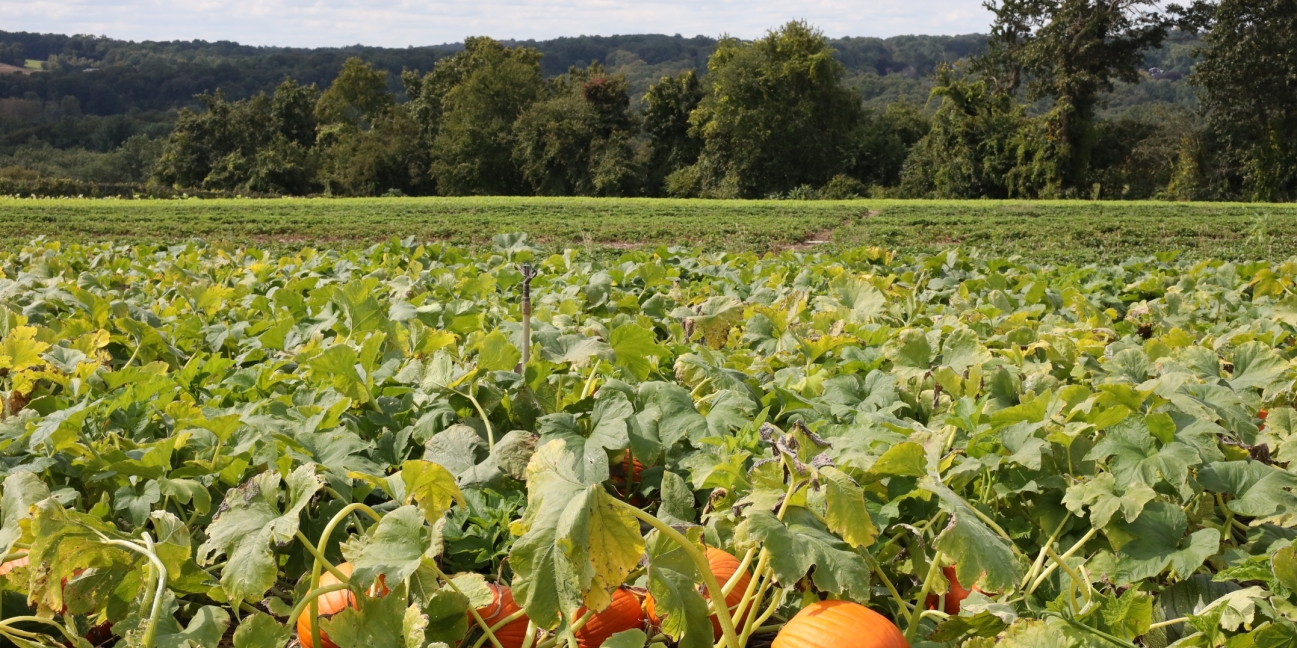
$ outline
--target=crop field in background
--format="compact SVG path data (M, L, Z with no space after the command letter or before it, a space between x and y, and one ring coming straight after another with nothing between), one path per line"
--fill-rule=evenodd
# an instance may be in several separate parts
M442 241L472 249L487 248L493 235L522 230L549 252L571 247L598 250L683 245L719 250L764 252L819 247L827 251L859 246L882 246L904 253L932 252L956 247L986 256L1022 255L1041 262L1062 263L1112 262L1160 251L1177 251L1185 258L1285 258L1297 251L1297 206L1262 204L1051 201L718 201L655 199L503 198L388 198L370 199L190 200L185 201L45 200L0 199L0 250L15 250L40 235L67 243L106 241L157 244L196 239L279 250L307 247L350 248L412 235L418 241Z

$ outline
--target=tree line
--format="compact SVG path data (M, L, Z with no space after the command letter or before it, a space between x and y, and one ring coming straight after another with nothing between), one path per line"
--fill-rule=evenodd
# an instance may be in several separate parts
M992 31L972 53L951 63L929 59L931 92L926 101L869 102L835 42L804 22L789 23L752 42L724 38L709 49L704 70L684 69L637 89L622 69L615 73L596 61L549 75L537 47L476 37L422 71L406 68L398 77L360 57L348 58L329 85L285 80L273 91L235 99L220 92L198 95L202 107L181 109L153 164L151 181L167 187L250 194L405 195L532 195L831 198L850 197L1172 199L1287 201L1297 197L1297 54L1297 0L1224 0L1163 8L1152 0L991 0ZM1165 82L1168 75L1187 76L1193 102L1164 101L1113 115L1109 106L1122 90ZM1170 71L1147 66L1151 52L1182 52L1193 42L1192 60ZM136 141L135 160L149 148Z

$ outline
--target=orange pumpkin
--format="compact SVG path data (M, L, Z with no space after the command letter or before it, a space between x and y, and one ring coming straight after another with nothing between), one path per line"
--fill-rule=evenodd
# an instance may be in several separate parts
M899 629L885 617L861 605L846 601L818 601L803 609L782 628L772 644L773 648L910 648L908 643Z
M613 592L612 601L608 608L594 614L576 634L579 648L599 648L612 634L641 627L644 621L643 612L638 598L625 588L619 588ZM583 607L577 611L576 618L580 619L588 610Z
M325 618L333 615L348 607L359 607L351 590L341 590L324 594L317 598L319 618ZM303 648L313 648L310 628L309 607L298 618L296 623L299 642ZM386 595L389 591L382 576L369 589L367 593L371 598ZM319 583L320 587L335 585L341 582L330 572L326 571L322 575ZM336 566L338 571L350 577L355 567L350 563L344 562ZM321 629L320 635L322 648L338 648Z
M610 466L610 481L619 493L629 494L629 502L637 506L642 506L644 503L641 497L631 489L641 481L641 474L644 468L640 461L634 458L628 449L623 456L623 460Z
M722 588L731 579L741 566L741 561L730 553L720 549L708 547L705 554L713 574ZM726 603L732 614L741 600L751 581L750 573L745 572L739 578L735 586L726 597ZM660 625L661 619L655 613L655 603L653 597L649 595L646 602L646 611L649 620L655 628ZM714 631L714 638L718 640L723 634L719 620L715 614L711 618ZM743 619L734 619L734 625L738 628L743 623ZM710 599L709 593L704 592L704 597ZM743 618L747 616L746 610Z
M6 575L14 569L25 566L29 564L29 557L25 556L24 557L9 561L0 564L0 576Z
M957 579L955 566L951 565L942 568L942 572L948 581L949 585L945 600L944 610L946 614L954 616L959 614L961 602L965 599L974 591L981 591L976 586L970 590L963 587ZM935 610L941 598L935 595L929 595L925 602L926 609Z
M477 609L478 614L482 617L488 627L493 626L521 609L513 597L510 587L493 584L487 584L493 593L493 600L490 605ZM495 636L504 648L520 648L524 642L529 621L525 614L494 632ZM470 625L474 624L470 614Z
M1258 418L1262 421L1259 427L1260 430L1264 430L1266 426L1266 421L1268 417L1268 410L1264 409L1260 409L1258 413Z

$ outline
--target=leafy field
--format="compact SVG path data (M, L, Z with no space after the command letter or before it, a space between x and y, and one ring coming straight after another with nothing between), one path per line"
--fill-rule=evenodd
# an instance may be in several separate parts
M1295 264L1142 259L1076 269L947 254L916 258L864 247L827 255L631 251L605 263L576 250L548 256L515 234L475 251L390 242L364 250L276 254L191 244L160 250L42 243L0 261L0 466L5 474L0 501L0 634L17 645L228 646L554 646L895 647L1297 646L1297 460ZM515 374L524 347L517 296L524 261L536 263L531 361Z
M15 250L40 235L69 243L114 242L168 244L198 239L286 251L308 246L355 247L413 236L418 241L438 240L476 250L489 249L491 237L504 232L525 231L548 251L557 253L568 247L603 251L665 245L691 245L713 250L766 252L817 245L831 251L862 245L887 247L911 254L959 248L993 256L1030 255L1033 260L1060 263L1114 262L1158 251L1178 251L1185 258L1276 259L1297 253L1297 206L1204 203L973 201L719 201L632 199L515 198L390 198L345 200L327 199L147 201L0 199L0 249Z

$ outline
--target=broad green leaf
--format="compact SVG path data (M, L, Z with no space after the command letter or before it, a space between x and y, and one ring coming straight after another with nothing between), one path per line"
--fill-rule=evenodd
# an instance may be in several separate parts
M182 629L172 616L168 615L160 620L155 645L160 648L217 648L230 623L230 615L224 609L211 605L201 607L192 616L187 626Z
M1117 577L1119 584L1130 583L1157 576L1169 567L1182 578L1191 575L1210 556L1216 553L1219 547L1220 532L1213 528L1202 529L1186 537L1188 521L1181 507L1162 502L1150 502L1134 522L1115 520L1112 524L1132 539L1118 547Z
M645 551L649 561L648 578L648 587L654 599L655 613L661 620L661 632L676 640L681 648L709 648L714 642L714 631L709 617L707 600L700 594L698 587L702 579L694 562L680 546L658 533L654 533L647 539ZM695 527L689 538L695 541L701 530Z
M892 361L892 372L897 375L903 380L909 380L923 376L930 370L935 353L927 337L922 330L915 329L907 329L902 331L896 339L888 343L885 352L885 356Z
M667 355L666 348L659 344L654 332L634 324L627 323L613 329L609 336L609 344L616 357L615 364L625 369L640 382L646 379L655 366L649 359Z
M611 636L603 643L601 648L643 648L649 638L641 629L631 629L615 633Z
M942 352L942 364L949 367L957 373L961 373L966 369L975 365L979 366L991 360L991 354L979 341L976 332L966 328L959 328L954 331L943 341Z
M281 626L273 617L261 612L254 612L242 618L240 623L233 636L233 643L235 648L283 648L292 637L293 631L291 627Z
M1238 514L1250 517L1278 516L1286 527L1297 513L1297 495L1293 491L1297 486L1297 475L1256 461L1213 462L1199 470L1198 479L1207 490L1234 495L1225 505L1231 510Z
M574 334L558 336L551 343L542 345L541 354L544 359L555 364L570 363L575 366L586 366L593 357L611 355L611 348L601 340Z
M1068 509L1079 516L1083 514L1083 506L1090 507L1090 521L1093 526L1101 528L1106 526L1115 513L1120 512L1127 522L1133 522L1140 514L1146 504L1156 498L1156 492L1151 488L1141 483L1134 483L1123 489L1116 486L1116 478L1110 473L1101 473L1090 480L1069 487L1063 500Z
M383 597L373 598L366 596L357 596L358 607L348 607L333 616L320 621L320 628L338 648L366 648L407 646L406 619L407 605L404 585L400 585Z
M611 590L620 585L640 559L644 546L638 522L630 511L610 496L600 484L588 485L576 475L576 458L560 438L538 448L527 469L528 507L521 521L514 523L517 540L510 555L510 563L515 572L514 597L540 627L555 629L562 615L569 616L582 606L598 611L607 607L611 601Z
M494 331L483 338L480 344L477 365L479 369L491 371L512 371L521 359L521 351L511 343L506 335L499 331Z
M416 503L430 525L445 515L453 503L465 504L463 496L453 475L441 466L427 461L411 460L403 463L401 475L405 488L405 504Z
M1260 342L1248 342L1239 346L1235 351L1233 360L1234 368L1232 376L1228 381L1231 387L1236 391L1252 388L1265 388L1274 382L1290 368L1291 363L1278 355L1272 348Z
M907 441L893 446L881 455L869 468L869 474L876 478L888 476L904 476L921 477L927 475L927 454L925 449L919 444Z
M0 555L6 555L12 552L13 545L23 533L18 522L31 517L31 506L49 498L50 492L47 486L32 472L21 470L11 474L4 479L0 495Z
M382 575L389 584L403 582L419 568L425 555L430 551L430 528L424 524L425 518L419 507L406 505L389 512L381 518L371 536L343 546L344 554L354 566L352 581L362 588L370 586Z
M1136 588L1129 588L1118 597L1109 597L1105 598L1101 612L1105 624L1111 633L1125 640L1132 640L1147 633L1153 621L1153 596Z
M665 471L662 476L661 487L661 503L658 510L657 517L668 524L692 524L696 523L695 501L694 492L682 477L672 471Z
M710 347L716 349L721 348L728 337L729 329L740 321L743 315L743 305L732 297L722 296L716 296L710 298L705 302L697 306L694 310L695 316L690 318L697 335Z
M934 548L948 556L955 562L958 580L967 587L979 586L986 591L1005 592L1015 587L1020 579L1022 566L1013 553L1012 546L983 522L977 516L961 498L952 491L927 477L920 482L920 487L935 494L940 498L942 508L951 514L946 528L938 535L933 544Z
M865 506L863 491L849 476L833 467L826 467L819 470L820 476L824 478L826 510L825 520L828 524L829 530L836 534L854 548L868 547L873 544L878 532Z
M423 607L424 621L423 636L426 641L438 641L453 645L463 639L471 626L468 613L471 603L469 599L449 587L443 587L432 594ZM490 597L479 607L484 607L490 604ZM419 610L413 605L410 610Z
M286 481L288 488L282 510L279 505L280 493L280 478L277 473L267 472L254 477L242 486L228 491L221 510L207 528L207 540L198 548L196 557L199 564L210 564L216 555L225 554L229 560L222 570L221 585L233 601L259 601L276 581L277 569L270 547L271 542L282 545L292 540L299 527L299 515L316 493L324 487L322 481L315 473L315 466L307 463L291 473Z
M370 402L372 398L369 385L360 375L357 368L358 359L355 350L345 344L335 344L308 362L313 371L322 378L327 378L336 390L361 404Z
M708 433L707 421L696 409L688 390L672 383L650 382L639 385L639 394L644 404L642 409L637 415L637 420L641 429L647 434L658 438L664 448L669 448L677 442L684 439L699 440Z
M828 288L830 293L840 305L851 311L851 321L856 322L866 322L883 313L886 307L886 296L865 278L848 274L843 274L829 282Z
M868 601L870 570L863 558L848 545L835 537L822 527L811 513L799 507L791 507L782 522L774 515L764 510L751 511L735 532L737 542L742 546L759 545L769 550L775 578L781 584L790 585L802 579L813 568L812 580L817 589L856 601Z
M1186 480L1189 468L1200 463L1199 453L1189 446L1178 441L1162 444L1149 431L1143 420L1138 418L1130 418L1108 429L1104 438L1085 456L1086 460L1106 460L1119 488L1127 488L1138 482L1151 487L1165 480L1174 485L1182 484Z

